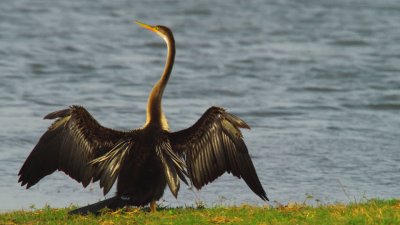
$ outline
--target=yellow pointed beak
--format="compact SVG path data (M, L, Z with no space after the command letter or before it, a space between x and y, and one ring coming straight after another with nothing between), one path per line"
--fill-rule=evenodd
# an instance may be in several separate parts
M135 21L135 23L142 27L151 31L156 32L156 29L154 28L155 27L147 24L145 24L144 23L137 21Z

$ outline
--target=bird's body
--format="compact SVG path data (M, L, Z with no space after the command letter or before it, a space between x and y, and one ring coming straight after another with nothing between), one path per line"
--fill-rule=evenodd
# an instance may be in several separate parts
M155 210L155 202L161 198L167 185L176 198L182 181L188 184L186 177L198 189L227 172L244 179L250 188L263 200L268 199L260 183L244 142L239 128L250 128L247 124L239 118L218 107L210 107L192 127L176 132L170 132L167 120L162 110L161 102L162 96L172 70L175 54L175 42L171 31L163 26L152 26L140 23L138 24L154 32L165 40L168 48L166 64L163 74L154 86L149 96L147 107L147 115L145 125L141 128L126 132L118 131L103 127L81 106L74 106L48 114L44 119L57 119L43 135L21 168L19 181L28 188L36 183L43 177L52 173L57 170L63 171L86 187L91 182L100 181L100 186L106 195L117 179L117 192L115 197L72 211L72 213L85 214L89 212L96 213L104 207L115 209L128 205L143 206L150 203L151 211Z
M133 205L141 206L146 205L150 202L159 200L163 195L166 185L166 181L163 170L164 171L162 163L156 153L156 147L154 144L161 135L166 135L161 132L158 134L152 134L150 129L142 129L136 131L136 143L133 150L134 152L131 156L127 156L132 163L124 163L118 176L117 187L117 196L129 198Z

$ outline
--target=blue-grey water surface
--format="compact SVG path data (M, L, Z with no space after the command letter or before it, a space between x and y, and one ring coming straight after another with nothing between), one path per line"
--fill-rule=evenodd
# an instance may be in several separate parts
M129 130L144 125L147 95L162 72L167 48L159 37L135 25L134 20L169 26L174 31L177 50L175 66L164 96L163 105L172 130L184 129L194 123L210 105L222 106L242 118L253 128L243 133L260 179L272 203L302 202L312 196L311 202L333 203L357 201L372 198L400 198L400 5L398 1L351 0L329 1L252 0L248 1L175 1L119 1L4 0L0 4L0 209L4 211L46 205L61 207L71 204L84 205L104 198L97 182L86 189L60 171L50 175L28 190L19 186L17 174L23 162L51 122L42 120L47 113L75 104L83 105L104 126L125 130ZM193 205L197 200L210 204L264 204L243 182L226 174L199 192L183 186L176 201L167 189L163 201L164 205L178 206Z

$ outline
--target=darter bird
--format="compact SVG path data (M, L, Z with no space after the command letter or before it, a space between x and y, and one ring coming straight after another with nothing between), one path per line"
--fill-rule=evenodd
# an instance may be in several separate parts
M156 211L156 201L161 198L167 185L174 196L177 197L181 180L188 185L188 180L198 190L226 172L244 180L251 190L263 200L269 200L260 182L243 139L240 128L250 128L243 120L219 107L214 106L208 109L195 124L186 129L175 132L170 132L167 119L162 109L162 97L173 67L175 55L175 43L173 35L170 29L161 25L152 26L140 22L136 23L160 36L167 43L167 57L165 67L160 79L154 85L148 98L146 117L146 121L143 127L126 132L110 129L100 125L85 108L75 105L46 115L44 119L57 119L43 135L26 160L19 172L19 182L29 188L34 185L41 179L57 170L62 171L86 187L89 183L99 181L101 187L105 196L117 179L116 195L108 199L71 211L70 214L80 214L97 213L105 207L114 210L127 206L143 206L150 204L150 211Z

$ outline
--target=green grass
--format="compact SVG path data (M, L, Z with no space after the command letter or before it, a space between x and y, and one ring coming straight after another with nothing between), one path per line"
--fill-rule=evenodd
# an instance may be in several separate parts
M69 216L67 212L73 208L64 208L60 209L47 207L38 210L16 211L4 213L0 214L0 224L77 224L81 225L86 224L140 224L400 224L400 200L370 200L364 203L354 203L346 205L338 204L315 206L315 207L302 204L290 204L285 206L275 207L261 207L245 205L236 207L192 208L168 208L160 209L155 213L150 213L140 209L136 208L114 212L105 212L100 216Z

